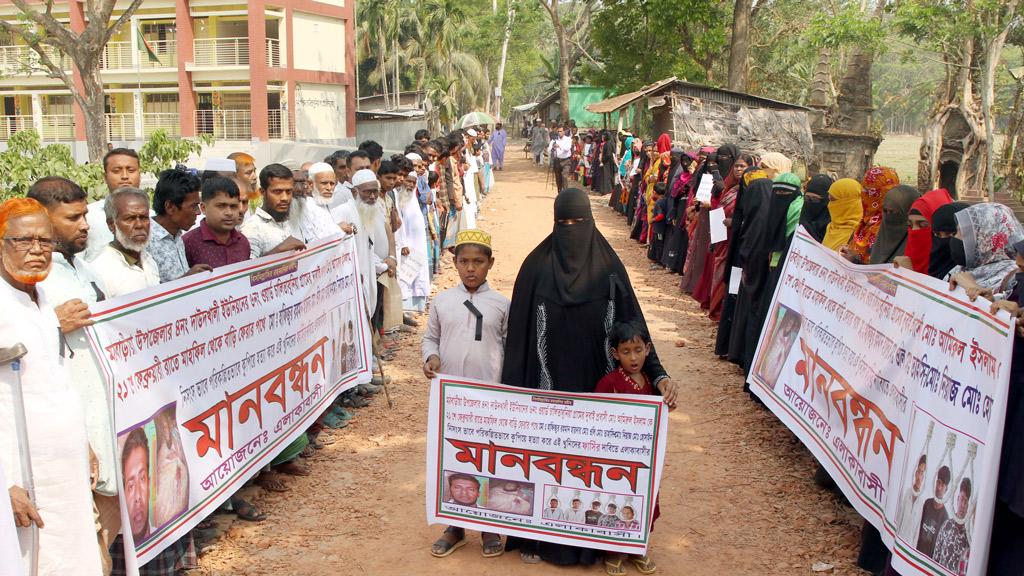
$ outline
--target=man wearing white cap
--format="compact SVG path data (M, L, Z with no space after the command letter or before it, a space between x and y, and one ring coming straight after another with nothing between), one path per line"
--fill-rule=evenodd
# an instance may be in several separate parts
M417 198L417 184L419 177L416 172L408 172L398 190L397 207L401 215L402 225L395 233L396 241L400 251L402 264L398 278L403 300L403 310L408 311L421 312L425 310L426 298L429 294L429 264L427 250L427 241L426 223Z
M307 241L319 240L336 234L340 229L347 234L352 232L352 224L345 222L336 224L330 211L330 205L336 184L334 171L328 163L318 162L310 165L307 171L309 180L312 184L311 193L307 196L293 198L294 211L298 218L298 225Z
M367 315L372 316L378 306L377 276L389 270L396 270L397 262L388 255L388 246L387 235L384 225L383 212L376 207L380 185L374 173L368 169L361 169L352 175L351 182L355 195L354 200L331 209L334 221L351 223L353 232L356 236L357 253L360 267L360 282L367 308Z

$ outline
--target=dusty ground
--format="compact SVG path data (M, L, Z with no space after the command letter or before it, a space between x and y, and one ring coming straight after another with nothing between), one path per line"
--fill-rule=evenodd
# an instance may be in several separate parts
M814 461L799 443L770 413L754 404L741 389L742 377L733 365L717 360L712 350L715 327L693 301L677 291L678 276L649 271L642 249L627 238L624 222L595 197L594 212L600 228L625 262L662 358L670 374L682 384L680 408L671 415L661 498L662 516L655 529L651 553L665 575L809 574L817 561L834 565L833 574L863 574L854 565L861 521L851 509L812 483ZM198 575L269 574L280 575L561 574L603 574L603 568L525 567L514 553L494 559L481 558L478 537L446 560L430 557L429 548L442 529L426 526L424 501L426 400L429 384L420 371L418 335L407 337L397 360L386 365L394 407L389 409L382 396L360 412L348 428L334 433L335 441L311 460L313 475L289 481L291 493L260 495L257 501L270 518L258 524L235 521L215 547L202 557ZM490 278L494 287L509 296L522 258L550 232L554 189L545 187L545 174L527 163L510 147L509 156L515 156L498 176L499 186L483 204L481 227L493 233L497 263ZM437 282L443 290L458 280L450 265Z

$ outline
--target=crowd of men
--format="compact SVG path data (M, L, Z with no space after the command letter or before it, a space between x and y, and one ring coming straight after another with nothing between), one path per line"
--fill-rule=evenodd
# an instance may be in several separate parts
M394 359L402 332L411 332L425 309L445 253L460 230L474 228L480 202L493 184L492 164L500 170L506 135L499 124L493 134L484 128L458 130L434 139L423 129L401 153L387 156L379 143L366 140L355 151L339 150L320 161L260 166L244 151L206 161L203 171L180 166L161 172L152 191L143 190L139 157L135 150L111 147L103 159L106 190L102 200L89 203L86 189L67 179L51 175L34 183L26 196L0 203L0 296L5 304L0 326L0 471L9 490L11 511L0 509L0 551L18 537L27 568L37 552L38 574L125 574L122 528L137 529L132 510L144 512L149 479L125 477L124 487L118 485L109 387L85 335L95 303L251 259L292 251L340 234L355 236L361 288L374 331L373 366ZM252 481L268 491L289 492L288 477L310 475L305 459L334 441L326 431L345 428L358 410L368 405L386 383L381 374L346 392ZM212 522L206 521L140 568L141 575L165 575L196 567L197 552L213 538ZM267 515L236 493L222 507L245 521L262 521ZM119 499L125 500L132 526L122 527Z

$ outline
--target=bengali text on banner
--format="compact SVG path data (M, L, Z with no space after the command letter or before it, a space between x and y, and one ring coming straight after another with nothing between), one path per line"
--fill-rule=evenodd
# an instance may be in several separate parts
M88 330L92 345L111 387L126 554L129 570L148 561L185 534L298 438L342 391L370 380L370 331L358 283L355 245L352 237L324 241L301 251L264 257L188 277L96 305L92 313L96 324Z
M519 388L442 375L432 381L429 412L426 507L428 523L449 525L564 544L638 554L646 551L661 476L667 429L667 407L659 396L580 394Z
M749 380L752 390L805 444L833 478L859 513L877 528L893 554L893 566L900 574L985 574L1006 405L1013 330L1008 314L990 315L988 300L969 301L962 291L950 292L947 283L892 265L857 266L819 245L800 227L794 238L763 328Z

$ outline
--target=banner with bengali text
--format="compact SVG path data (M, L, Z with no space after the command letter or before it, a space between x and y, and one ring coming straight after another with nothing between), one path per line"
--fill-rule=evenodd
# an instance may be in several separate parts
M324 241L301 251L264 257L178 280L98 304L92 311L96 324L89 329L91 345L111 386L126 557L129 571L155 557L213 511L308 428L342 391L370 380L370 331L359 284L354 239L350 237Z
M581 394L512 387L439 374L432 382L429 407L426 508L428 522L577 546L638 554L644 553L648 545L664 459L667 428L667 407L660 396Z
M986 568L1005 415L1014 327L1007 313L991 315L988 300L969 301L962 291L950 291L947 283L892 265L855 265L817 243L801 227L795 235L762 331L749 381L752 390L804 443L834 479L858 512L878 529L893 555L893 567L901 574L984 575Z

